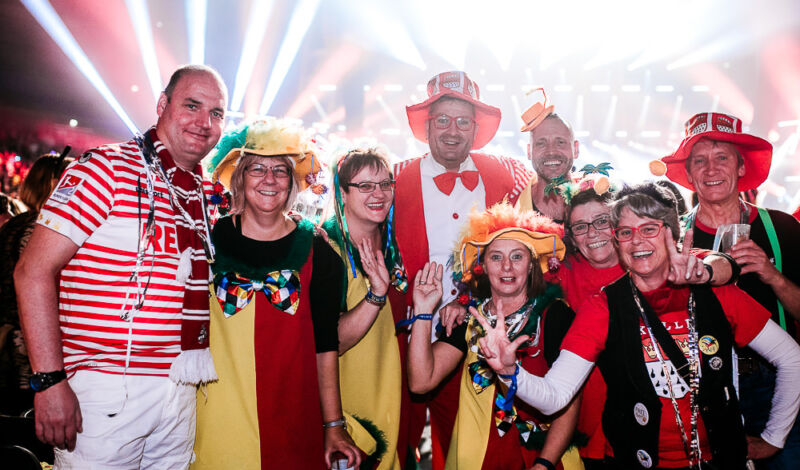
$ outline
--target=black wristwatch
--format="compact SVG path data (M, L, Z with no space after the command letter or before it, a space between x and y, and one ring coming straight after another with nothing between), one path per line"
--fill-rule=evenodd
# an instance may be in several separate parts
M66 379L67 377L65 370L61 370L52 372L46 372L34 373L29 380L29 385L34 392L40 392Z

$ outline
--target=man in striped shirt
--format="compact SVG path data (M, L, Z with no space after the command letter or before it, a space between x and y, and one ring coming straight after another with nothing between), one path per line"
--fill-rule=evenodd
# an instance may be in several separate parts
M158 123L140 138L91 150L71 164L42 210L37 225L14 273L21 318L33 371L32 388L37 392L34 399L37 437L56 448L56 468L186 468L191 460L194 435L195 385L216 378L207 351L208 300L207 295L209 245L204 183L199 163L221 137L228 92L218 73L206 66L186 66L177 70L157 102Z

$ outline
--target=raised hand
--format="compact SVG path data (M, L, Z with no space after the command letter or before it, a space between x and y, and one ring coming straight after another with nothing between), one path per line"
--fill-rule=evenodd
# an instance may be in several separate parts
M704 267L702 260L689 253L693 239L693 229L688 230L684 238L682 251L678 252L676 244L672 238L671 231L666 225L662 231L663 238L668 250L670 269L667 279L670 282L677 285L690 284L702 284L710 280L708 271Z
M505 317L501 312L497 311L497 317L496 326L492 327L488 319L484 317L473 307L468 308L473 316L483 328L487 332L485 336L479 339L479 343L481 351L490 367L500 374L511 374L515 371L516 352L520 345L529 339L529 335L522 335L516 338L513 342L508 339L505 326Z
M358 248L361 260L362 267L369 281L370 288L375 295L380 296L386 295L390 281L390 277L381 252L373 249L371 240L366 236L358 245Z
M433 262L428 262L424 266L417 274L414 284L413 296L414 310L416 314L427 313L432 313L440 302L442 295L442 286L443 266Z

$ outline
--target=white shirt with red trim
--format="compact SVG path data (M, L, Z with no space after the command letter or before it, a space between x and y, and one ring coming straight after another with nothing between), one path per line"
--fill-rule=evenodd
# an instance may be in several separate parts
M71 164L40 213L38 223L67 237L80 247L61 272L59 287L59 309L65 367L69 373L83 368L112 373L122 373L125 369L129 335L132 343L127 374L158 376L168 376L172 361L180 353L181 314L185 284L176 280L180 256L176 235L176 223L183 223L170 205L168 187L157 177L154 185L155 205L155 233L139 272L141 287L147 286L142 307L138 312L132 312L130 322L120 318L126 310L131 310L137 298L137 286L130 279L136 263L139 236L145 225L149 210L146 173L140 150L134 141L97 148ZM211 190L207 183L206 194Z

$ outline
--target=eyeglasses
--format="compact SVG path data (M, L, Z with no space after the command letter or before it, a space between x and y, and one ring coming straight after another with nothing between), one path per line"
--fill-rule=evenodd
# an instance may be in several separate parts
M380 182L376 182L364 181L357 183L348 183L347 186L350 187L354 187L358 188L358 191L362 193L372 193L378 186L381 191L387 192L393 190L395 185L395 181L393 180L387 179Z
M448 129L453 121L454 120L458 129L464 131L471 131L475 123L474 119L465 116L453 117L446 114L441 114L437 116L429 116L428 119L432 121L436 129Z
M658 236L663 225L663 223L645 223L637 227L623 226L618 227L612 231L615 238L619 241L624 242L632 240L635 232L639 233L642 238L654 238Z
M287 166L283 165L274 166L270 167L258 164L252 164L245 169L245 172L252 177L261 178L267 175L270 171L275 179L285 179L289 177L292 171Z
M590 226L594 227L595 230L598 231L609 229L611 225L609 217L601 217L596 219L589 223L583 222L574 224L569 227L573 235L582 235L588 233Z

